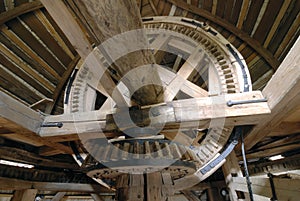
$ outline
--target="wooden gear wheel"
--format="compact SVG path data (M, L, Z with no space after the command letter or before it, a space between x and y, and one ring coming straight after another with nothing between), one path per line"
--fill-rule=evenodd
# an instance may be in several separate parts
M165 102L201 97L216 97L229 93L240 93L246 91L251 91L251 80L246 64L239 52L214 29L208 25L191 19L172 17L155 17L143 19L143 25L148 37L151 49L158 65L156 67L161 79L164 90L173 92L165 94ZM211 175L222 163L218 164L209 171L204 174L198 171L216 158L225 147L234 127L226 126L217 126L208 128L180 132L181 136L177 137L163 129L157 134L153 135L141 127L141 134L131 137L120 131L115 131L115 137L111 136L111 143L107 143L108 139L99 139L92 139L84 141L82 150L87 151L87 156L81 165L89 176L95 179L99 179L116 188L120 188L120 178L126 175L124 171L128 173L133 172L142 174L158 171L163 175L169 174L173 188L178 191L195 184ZM92 76L95 72L83 63L82 66L78 66L78 70L66 93L65 112L70 113L85 112L96 110L103 112L102 117L118 111L113 102L104 91L93 83ZM95 48L93 53L98 56L98 61L109 70L110 74L114 79L115 74L113 65L99 49ZM129 103L131 97L125 84L119 83L118 87ZM182 80L178 88L177 76ZM181 140L192 139L187 143Z

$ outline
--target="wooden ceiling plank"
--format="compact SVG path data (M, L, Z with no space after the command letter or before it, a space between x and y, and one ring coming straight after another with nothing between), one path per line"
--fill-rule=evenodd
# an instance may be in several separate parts
M0 14L0 25L4 24L4 23L21 15L27 13L34 11L43 7L43 6L40 1L34 1L26 3L14 8L14 9L4 12Z
M5 55L10 60L14 63L18 65L22 69L29 75L33 77L39 83L51 92L53 92L55 88L51 82L43 77L20 58L8 49L8 47L5 47L1 42L0 45L0 49L1 53Z
M34 13L38 18L51 34L55 39L58 43L68 55L71 59L74 59L76 55L73 54L70 49L64 41L59 34L55 29L51 23L47 18L44 13L40 10L36 10Z
M273 56L273 54L266 49L256 40L252 38L246 33L236 27L228 22L217 16L214 16L210 13L203 9L192 6L178 0L169 0L167 1L172 3L178 7L185 9L197 15L199 15L223 27L231 32L244 41L251 47L269 63L272 68L276 70L280 64L278 60ZM243 4L249 4L249 0L244 0Z
M247 159L257 159L262 158L269 157L281 154L283 154L290 151L297 149L299 149L299 144L297 143L298 144L294 144L282 146L268 149L260 151L254 151L251 153L246 154ZM239 159L242 159L242 157L239 157Z
M264 0L252 0L250 5L249 8L248 13L243 23L242 30L244 30L246 33L251 34L253 29L254 28L256 23L258 20L258 18L259 14L263 12L262 5L263 7Z
M212 5L212 10L211 11L212 15L216 15L217 8L218 0L213 0Z
M150 5L152 9L154 12L154 13L156 16L159 15L159 14L153 1L154 0L149 0Z
M276 18L274 23L273 24L271 29L268 34L263 46L265 48L267 48L271 41L271 40L273 37L280 24L280 23L286 12L292 0L285 0L283 3L283 4Z
M30 102L30 96L34 96L35 95L39 97L38 99L43 99L47 97L51 97L52 93L51 91L44 86L28 73L18 66L18 63L16 63L6 56L1 53L0 54L1 71L3 80L1 86L7 90L11 91L17 96L22 97L27 101ZM19 85L16 83L18 83L22 86L17 89L17 90L12 86L14 85ZM25 63L24 64L27 68L31 68L32 67ZM26 91L30 91L30 93L26 94L25 95ZM0 43L0 47L2 45L1 41ZM25 98L24 97L29 97L27 98L29 99ZM10 78L12 77L13 79Z
M299 30L300 18L300 13L299 13L294 21L286 35L276 51L274 55L277 58L279 58L284 51L287 46L288 48L288 45L291 40L294 36L295 33Z
M18 47L36 61L49 73L55 78L58 79L60 79L60 75L54 70L38 55L25 43L10 30L9 30L7 26L3 25L2 27L1 25L1 30L7 38L17 45Z
M300 48L300 40L299 38L289 53L276 72L263 91L264 96L268 99L269 106L272 112L271 115L254 128L248 135L245 140L246 148L247 150L251 149L254 145L262 139L270 133L268 132L264 132L265 129L276 124L281 122L286 115L292 111L293 111L294 107L298 105L300 101L300 70L299 72L300 60L299 54Z
M62 63L65 68L72 60L69 56L58 43L57 41L50 33L47 29L37 17L34 13L29 13L23 15L19 17L21 19L25 26L26 26L39 38L41 42L52 54L58 61Z
M65 67L49 50L37 35L19 18L18 18L11 20L6 23L6 26L13 32L31 48L37 54L45 61L59 74L64 72L65 68Z
M241 29L243 25L244 19L246 18L248 10L249 4L249 0L243 0L243 1L240 13L236 27L239 29Z
M285 0L279 0L275 2L269 0L265 8L265 3L260 11L264 11L263 13L261 12L258 18L255 26L253 30L252 31L251 36L258 41L259 41L260 44L264 44L264 42L276 18L284 1ZM261 15L261 19L260 17Z

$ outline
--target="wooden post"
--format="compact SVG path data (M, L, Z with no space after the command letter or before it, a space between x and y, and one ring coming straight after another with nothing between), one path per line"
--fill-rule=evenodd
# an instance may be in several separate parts
M117 200L122 201L165 201L169 197L174 195L173 184L172 178L171 178L170 174L166 173L158 172L150 173L144 175L142 174L125 174L120 176L117 180Z
M15 191L15 192L11 201L34 201L38 190L36 189L29 189L25 190L19 190Z
M222 167L225 178L226 183L228 188L229 188L229 194L231 201L240 201L239 196L236 191L232 185L233 176L234 177L243 177L243 176L242 172L238 163L238 160L235 153L233 152L226 158L226 162ZM249 199L244 199L247 200Z

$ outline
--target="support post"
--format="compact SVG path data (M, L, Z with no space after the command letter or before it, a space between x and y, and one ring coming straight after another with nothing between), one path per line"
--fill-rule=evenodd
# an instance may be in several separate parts
M34 201L36 195L38 190L36 189L28 189L24 190L19 190L15 191L14 195L13 196L12 201Z

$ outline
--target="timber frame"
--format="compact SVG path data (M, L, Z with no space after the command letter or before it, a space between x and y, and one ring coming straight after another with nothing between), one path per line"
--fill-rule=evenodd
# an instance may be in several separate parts
M299 176L295 175L299 169L300 115L299 95L300 65L299 55L300 47L299 30L300 4L298 0L275 1L228 0L224 1L212 0L125 0L119 3L90 0L0 0L0 159L33 165L32 169L0 165L0 200L4 197L13 201L26 201L41 196L53 201L76 199L110 200L115 199L151 200L198 201L203 199L216 200L250 200L242 162L241 143L237 145L234 150L225 160L221 160L207 175L202 175L201 170L220 156L233 139L235 128L243 125L248 166L255 200L269 200L274 196L270 179L261 177L271 173L276 195L279 200L299 200ZM166 151L158 148L166 147L168 143L182 152L182 156L177 158L185 168L172 175L167 172L144 175L124 175L116 180L98 176L108 170L98 164L95 153L86 146L98 141L115 144L109 150L99 149L112 160L107 162L111 164L116 161L120 150L132 149L130 157L137 159L138 150L145 148L145 155L149 155L148 145L158 152L146 159L154 164L165 161ZM114 49L103 50L102 42L119 34L136 29L141 30L138 40L127 38L133 43L144 48L133 51L125 40L119 52L134 51L124 56L114 57ZM233 69L248 66L247 81L243 80L244 74ZM224 128L209 128L217 119L224 124ZM135 67L150 64L151 68L135 71ZM188 167L199 153L198 161L194 162L195 169ZM250 82L250 75L253 82L249 92L244 92ZM284 158L271 162L272 156L280 156ZM151 84L136 90L142 82ZM147 133L145 138L132 130ZM139 139L139 143L131 143L131 137ZM117 185L119 190L105 188ZM122 160L129 164L126 157L122 156ZM214 141L215 135L220 137L218 141ZM243 104L229 105L239 101ZM159 129L159 135L153 135ZM125 76L130 71L135 73Z

